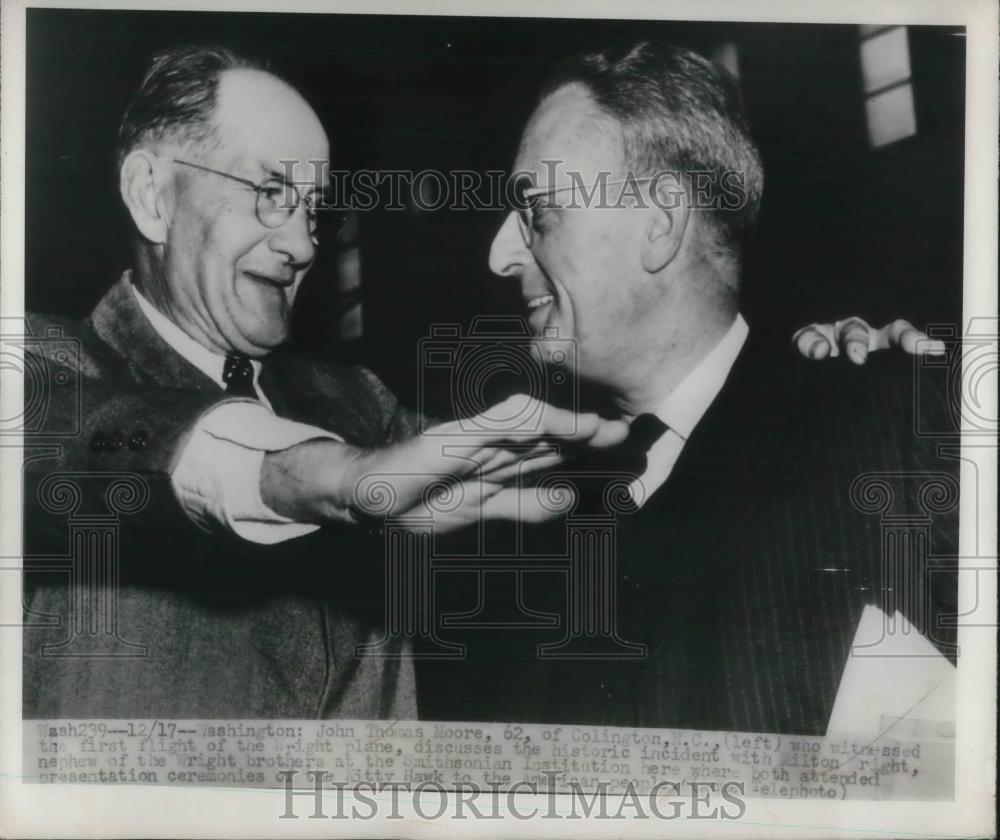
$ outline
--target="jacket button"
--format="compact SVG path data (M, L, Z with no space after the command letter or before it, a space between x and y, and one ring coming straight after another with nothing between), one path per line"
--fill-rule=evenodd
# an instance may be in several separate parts
M128 448L132 451L137 451L145 448L148 444L148 434L143 430L138 430L131 435L128 442Z

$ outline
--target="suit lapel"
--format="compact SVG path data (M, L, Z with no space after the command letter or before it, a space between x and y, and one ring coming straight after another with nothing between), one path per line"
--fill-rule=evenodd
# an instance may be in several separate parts
M387 392L377 390L372 378L351 369L315 363L299 355L292 355L281 348L263 361L259 383L277 415L335 430L348 440L368 447L383 443L381 413L393 407L387 401ZM131 272L125 272L94 308L88 320L98 336L121 357L135 381L141 384L150 383L170 388L220 393L219 385L176 352L158 333L140 308L131 285Z
M131 272L125 272L99 302L90 315L89 321L97 334L125 360L135 379L141 383L154 383L161 386L203 391L219 391L219 386L175 351L158 333L140 308L131 286Z
M102 298L92 312L89 319L97 334L124 359L137 380L167 387L212 392L219 392L219 385L175 351L158 333L140 307L131 286L131 272L125 272L122 277ZM269 358L262 367L260 386L278 415L287 416L289 411Z
M280 385L281 379L280 375L276 375L275 366L272 359L268 357L263 362L258 384L270 403L275 414L282 417L295 419L292 414L293 410L284 395L284 389Z
M807 400L800 400L803 367L793 364L789 348L756 346L739 360L724 391L694 433L663 490L650 500L661 519L660 532L669 546L669 556L660 557L653 567L670 570L656 581L662 596L658 602L647 598L643 627L653 669L649 668L639 691L639 721L648 726L670 721L673 725L697 728L727 708L731 693L746 690L745 662L726 653L721 630L734 621L731 612L739 607L726 598L740 564L755 561L747 549L759 527L770 528L770 517L757 524L779 493L783 493L805 456L803 436L807 412L816 408ZM743 726L755 731L752 716Z
M797 390L785 380L777 387L770 387L777 371L788 372L780 359L791 351L783 347L774 350L750 343L738 359L723 389L687 441L670 476L637 514L620 522L619 547L623 573L643 583L634 611L642 636L666 620L680 626L711 599L717 577L725 574L734 546L768 494L761 491L766 482L790 475L800 457L795 434L797 406L791 412L785 395Z

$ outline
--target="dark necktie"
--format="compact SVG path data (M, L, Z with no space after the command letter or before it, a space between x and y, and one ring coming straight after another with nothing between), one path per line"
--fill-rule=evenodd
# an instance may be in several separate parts
M257 399L257 394L254 388L254 370L249 358L243 354L232 352L226 356L222 376L226 392L232 396L245 397Z
M626 440L615 450L620 450L624 460L629 463L629 469L637 475L643 475L648 465L647 454L652 447L668 429L668 425L654 414L645 413L636 417L629 426L629 430Z
M626 441L612 448L595 452L577 464L578 475L577 486L581 496L578 513L593 515L606 515L608 500L605 490L612 485L620 487L643 475L648 467L647 453L669 428L664 422L654 415L649 413L637 416L630 425ZM625 501L617 491L614 495L617 509L633 513L639 509L631 499Z

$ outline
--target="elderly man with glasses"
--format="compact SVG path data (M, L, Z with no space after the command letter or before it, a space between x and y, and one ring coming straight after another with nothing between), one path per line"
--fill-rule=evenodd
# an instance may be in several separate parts
M155 58L122 121L118 153L121 197L134 225L134 265L106 293L83 325L37 315L31 320L36 336L56 327L80 352L40 359L79 383L80 404L55 394L45 420L52 431L79 418L81 432L27 467L26 592L24 711L26 717L273 718L413 718L417 714L408 644L392 639L374 656L358 655L359 648L382 642L382 539L375 515L425 512L432 488L447 483L461 502L435 514L436 528L444 531L483 517L543 519L559 512L519 485L522 473L560 462L548 439L589 447L611 446L624 438L625 424L538 405L531 430L514 429L524 406L492 410L513 423L490 434L463 435L457 426L439 426L419 436L416 418L367 370L333 366L275 351L288 341L294 301L318 246L316 205L327 173L328 139L311 107L287 83L226 49L171 50ZM30 558L65 553L65 509L51 503L61 476L83 488L88 502L112 496L89 483L125 478L146 506L120 518L116 542L96 551L101 574L48 575ZM363 488L367 475L382 481L369 499ZM55 626L29 620L40 613L60 618ZM462 444L463 458L447 456L449 442ZM374 511L370 500L391 502Z

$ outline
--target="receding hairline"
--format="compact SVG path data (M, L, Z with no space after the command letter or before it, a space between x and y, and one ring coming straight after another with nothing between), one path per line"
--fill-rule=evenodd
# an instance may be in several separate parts
M225 88L232 87L235 81L241 78L255 79L262 81L278 90L290 93L292 99L301 102L311 113L315 113L311 106L305 98L292 84L269 70L252 67L233 67L223 69L218 76L218 85L216 93L216 108L217 110Z
M525 143L529 137L529 132L537 129L536 119L546 106L554 101L575 99L586 106L579 115L579 127L588 134L580 141L585 145L590 136L610 141L614 144L621 165L628 167L627 155L623 125L618 118L599 103L586 83L578 80L570 80L544 94L539 100L531 116L519 146L518 157L523 153ZM556 127L564 125L564 120L555 122Z
M286 96L291 109L300 111L329 145L329 137L316 111L300 92L292 85L280 77L266 70L254 68L237 67L224 70L219 76L214 105L208 121L218 136L224 128L221 118L225 116L227 109L238 104L236 93L243 95L256 105L255 101L261 98L260 82L266 84L279 95ZM245 79L247 87L242 86Z
M147 142L154 148L173 145L184 149L199 158L216 149L227 140L227 128L220 118L224 115L227 105L232 105L234 89L241 93L245 90L249 99L260 98L260 85L264 84L287 98L288 103L296 103L300 112L308 117L329 148L329 138L319 116L301 93L291 84L268 69L249 66L237 66L220 69L216 77L211 110L202 121L174 124L166 131L148 138ZM143 146L135 143L130 149L122 150L122 158ZM240 84L245 80L250 84L245 88Z

